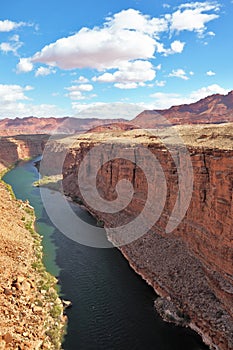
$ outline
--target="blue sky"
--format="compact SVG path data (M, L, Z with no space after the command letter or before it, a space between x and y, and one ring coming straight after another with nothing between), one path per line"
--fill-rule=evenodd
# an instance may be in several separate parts
M231 41L233 4L230 0L220 2L214 1L189 2L181 1L156 1L148 0L100 1L86 0L82 2L72 0L60 1L51 0L38 2L23 0L9 0L0 5L0 118L22 117L32 115L40 117L58 116L99 117L121 117L132 118L145 109L155 109L166 108L177 104L194 102L201 98L214 93L224 94L233 89L232 78L233 45Z

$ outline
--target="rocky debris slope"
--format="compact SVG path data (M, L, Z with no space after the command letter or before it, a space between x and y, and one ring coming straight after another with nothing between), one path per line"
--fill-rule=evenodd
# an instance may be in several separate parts
M93 133L62 140L60 144L51 144L49 164L55 163L52 172L56 173L56 166L62 153L62 147L68 147L63 169L63 188L66 194L83 202L78 183L78 170L83 159L90 149L102 142L108 143L111 156L115 157L117 150L117 158L107 163L99 170L97 178L97 188L101 196L109 201L116 199L116 184L122 179L130 180L136 193L127 208L116 214L102 213L86 205L91 212L100 220L104 221L106 227L116 227L132 221L142 210L147 199L147 182L142 170L147 167L150 160L143 158L142 169L135 167L134 163L123 159L130 148L137 154L139 145L143 145L157 157L165 175L167 186L166 203L159 219L146 234L135 241L120 248L134 270L138 272L155 290L163 298L156 301L156 307L165 319L188 325L202 335L203 339L212 349L225 350L233 349L233 263L232 228L233 206L232 198L233 182L233 146L232 139L233 123L219 126L176 127L188 149L192 164L194 181L191 201L184 219L172 233L166 234L165 229L176 201L179 184L177 168L170 154L171 148L178 155L176 138L166 130L160 131L160 140L148 130L134 130L123 132ZM86 178L93 172L92 164L90 161L86 169ZM186 164L181 162L180 166L185 170ZM53 150L59 150L57 157ZM162 139L169 147L163 146ZM150 213L148 219L153 220Z
M0 349L19 350L53 349L57 350L61 348L61 340L66 319L63 315L63 309L62 302L59 298L55 289L56 279L46 272L42 262L42 255L41 238L33 229L34 215L33 210L27 202L17 201L13 198L10 187L1 182L0 185L0 197L1 201L0 216L0 305L1 310L0 325Z

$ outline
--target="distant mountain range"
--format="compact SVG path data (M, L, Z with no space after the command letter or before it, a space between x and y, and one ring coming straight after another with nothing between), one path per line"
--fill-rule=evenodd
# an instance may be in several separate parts
M203 124L233 122L233 90L226 95L216 94L209 96L194 103L175 106L168 109L158 110L145 110L129 122L124 119L107 119L66 117L62 118L43 118L31 117L11 119L7 118L0 120L0 135L5 136L20 134L62 133L78 133L85 132L91 129L95 132L111 130L127 130L133 128L154 128L162 125L158 115L161 115L173 125L190 124Z
M99 126L101 125L110 124L114 122L121 123L125 121L124 119L108 119L86 118L76 118L72 117L56 118L39 118L31 116L31 117L11 119L7 118L0 120L0 135L5 136L20 134L40 134L63 133L80 133Z
M135 118L131 122L133 125L144 128L153 128L159 126L158 118L158 114L162 115L165 118L172 124L176 125L187 124L203 124L216 123L233 122L233 90L226 95L216 94L209 96L194 103L181 105L172 107L168 109L160 110L147 110L141 113Z

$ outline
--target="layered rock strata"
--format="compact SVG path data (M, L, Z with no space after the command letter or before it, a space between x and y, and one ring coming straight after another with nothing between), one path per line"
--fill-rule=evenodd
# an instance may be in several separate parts
M28 158L34 157L38 155L42 154L44 147L49 136L44 134L40 135L26 135L7 137L0 137L0 172L5 169L8 168L17 162L18 160Z
M115 214L102 213L87 205L88 209L99 219L104 221L106 227L118 227L131 221L140 214L147 200L147 182L142 170L146 168L150 159L143 158L141 168L135 167L135 163L125 160L125 156L130 148L138 155L140 143L155 155L163 169L167 185L166 202L159 219L146 234L129 244L119 247L133 269L145 279L163 299L156 303L156 307L168 319L175 321L182 319L184 324L188 325L202 335L204 341L213 349L229 350L233 348L233 263L232 225L233 203L232 195L233 183L233 170L232 123L221 127L213 126L192 128L186 127L180 129L180 133L185 141L190 156L193 172L193 186L192 197L184 219L173 232L168 234L165 230L173 209L176 202L179 185L179 178L176 165L171 155L171 149L178 154L177 147L174 140L170 139L170 148L166 147L148 132L140 130L108 134L86 135L72 142L72 146L68 149L63 168L63 187L66 194L74 198L82 198L78 181L78 173L80 165L90 149L104 141L109 147L110 156L114 159L108 162L99 169L96 185L100 195L110 202L117 198L116 185L120 180L126 179L132 183L135 192L132 201L125 209ZM90 161L83 176L89 177L94 170ZM186 167L185 163L180 163L180 167ZM169 138L166 135L166 145ZM152 217L147 218L153 221Z

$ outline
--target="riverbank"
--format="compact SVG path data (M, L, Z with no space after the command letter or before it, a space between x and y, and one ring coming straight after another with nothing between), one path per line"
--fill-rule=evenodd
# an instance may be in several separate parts
M0 296L0 302L2 307L2 311L0 323L0 349L30 349L34 350L39 349L52 349L56 350L61 349L61 345L66 323L66 318L63 314L63 305L61 300L58 296L56 288L57 280L47 272L42 262L43 253L41 243L42 237L34 231L34 222L35 218L33 209L28 202L19 201L15 199L12 190L10 186L1 181L0 184L1 212L0 219L0 267L1 273Z
M141 160L140 167L147 169L150 161L140 151L141 144L156 157L162 167L167 185L167 198L160 218L146 234L131 243L119 248L132 267L163 299L162 311L177 323L177 316L184 315L185 324L199 333L211 349L224 350L233 349L232 324L232 269L232 175L233 167L232 130L233 124L220 125L184 126L177 128L190 156L190 168L182 158L180 151L176 144L179 141L165 130L161 136L168 146L168 150L150 131L142 130L123 132L87 134L62 142L71 145L67 151L63 169L63 192L70 197L82 199L78 181L80 164L92 148L96 159L99 153L98 144L105 143L108 152L106 159L113 159L102 166L97 175L96 187L101 197L110 202L116 199L116 184L123 179L129 180L133 185L135 190L134 197L127 208L118 213L101 213L96 209L87 207L99 220L103 220L106 228L118 227L138 217L146 204L147 184L140 169L136 168L134 163L123 161L130 154L136 159ZM182 179L193 177L192 195L184 218L171 234L166 234L166 227L169 222L176 204L178 190L182 190L187 187L180 181L178 170L186 174ZM94 162L87 161L88 166L82 168L82 179L88 179L95 174ZM51 145L51 154L49 154L48 162L56 157L55 145ZM148 211L146 218L153 223L153 213ZM171 151L175 152L178 168L170 154ZM193 175L188 174L191 168ZM61 151L56 158L59 159ZM176 315L172 311L177 310Z

